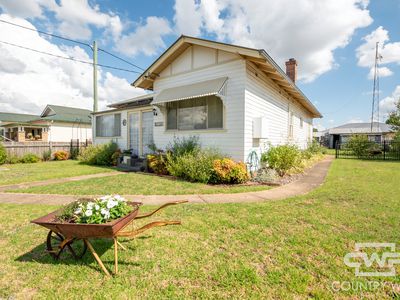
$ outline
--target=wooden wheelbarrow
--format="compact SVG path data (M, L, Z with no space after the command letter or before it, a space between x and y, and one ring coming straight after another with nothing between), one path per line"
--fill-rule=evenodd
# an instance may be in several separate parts
M136 208L127 215L123 217L104 224L81 224L56 222L55 218L59 210L53 212L47 215L31 221L31 223L40 225L50 230L46 240L47 251L54 259L59 259L64 250L69 251L75 259L79 259L84 256L88 248L101 268L108 277L110 273L106 268L90 242L89 239L96 238L112 238L114 241L114 274L118 274L118 246L125 250L127 249L118 241L118 237L132 238L141 233L151 228L169 225L180 225L181 221L157 221L149 223L140 228L132 230L127 230L128 225L132 225L134 220L150 217L160 210L168 206L188 202L185 200L172 202L166 203L155 210L149 213L139 215L139 206L143 204L139 202L130 202L128 203Z

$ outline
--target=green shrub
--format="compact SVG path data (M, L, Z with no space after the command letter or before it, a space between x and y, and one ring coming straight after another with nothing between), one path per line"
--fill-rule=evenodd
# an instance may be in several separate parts
M43 161L47 161L51 160L51 150L47 150L43 152L42 155L42 159Z
M348 141L346 145L346 149L347 148L353 152L353 154L359 158L364 157L369 155L371 147L374 144L369 141L367 136L365 135L352 135Z
M167 157L166 159L166 154L162 153L157 153L159 154L153 154L147 155L147 164L149 171L153 172L159 175L168 175L169 173L166 164Z
M36 155L32 153L27 153L29 154L25 154L19 161L22 163L36 163L40 161L40 158Z
M195 152L200 151L201 148L198 136L189 136L188 138L182 137L184 138L174 137L173 143L168 145L167 150L171 153L173 157L177 157L182 156L186 154L190 154Z
M300 165L301 159L302 154L298 147L294 145L280 145L278 146L271 146L269 150L261 155L261 162L266 162L270 168L272 168L276 170L281 177L288 173L288 171Z
M58 150L60 151L56 151L53 155L54 155L54 159L58 161L67 160L69 156L69 153L68 152L63 150Z
M203 150L199 150L185 153L184 155L175 156L169 151L166 156L167 162L166 160L167 169L171 175L180 178L193 182L199 182L206 183L210 182L210 180L214 173L213 168L213 164L214 160L218 159L222 159L222 155L216 150L212 149L207 149Z
M0 165L5 163L7 159L7 153L5 149L5 148L1 142L0 144Z
M85 149L81 153L78 158L81 162L92 165L112 165L113 161L113 154L117 151L118 147L117 143L109 142L111 143L96 145L90 145Z
M80 149L77 147L71 147L70 152L70 156L69 158L73 160L79 159L78 158L80 153Z
M6 164L13 164L20 163L20 158L14 155L8 155L6 160Z
M214 160L213 165L213 170L212 183L216 183L235 184L247 182L250 178L245 164L241 162L236 162L231 159L227 158L220 159Z

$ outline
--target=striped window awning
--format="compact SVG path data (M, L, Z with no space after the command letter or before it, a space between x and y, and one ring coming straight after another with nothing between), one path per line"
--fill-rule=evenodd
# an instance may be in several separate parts
M209 80L188 85L165 89L156 95L155 96L152 105L161 105L170 102L178 101L196 98L215 95L223 99L225 95L225 87L228 77L216 78L218 79Z

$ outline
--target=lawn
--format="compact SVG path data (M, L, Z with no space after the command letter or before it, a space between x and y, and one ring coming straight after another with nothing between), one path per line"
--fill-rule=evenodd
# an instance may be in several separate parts
M153 195L186 194L201 194L224 193L237 193L249 191L256 191L270 189L265 185L210 185L199 183L193 183L181 180L178 180L167 177L156 176L151 174L135 173L129 173L110 177L96 178L78 181L68 182L43 186L39 186L23 189L9 190L9 192L48 194L92 195L116 194L129 195Z
M44 162L28 164L24 164L2 165L0 169L0 185L16 184L20 183L45 180L50 179L61 178L92 174L98 173L109 172L113 170L112 168L96 166L90 166L82 164L74 160L69 160L65 161L58 161Z
M145 299L230 298L241 299L248 298L301 299L364 298L387 299L398 297L389 285L383 288L334 292L331 288L334 281L365 283L370 280L400 284L400 277L355 277L354 270L343 264L343 255L353 251L355 242L400 242L399 228L400 224L400 163L350 160L335 160L331 168L326 183L308 195L285 200L248 204L189 204L168 208L156 218L163 219L172 219L178 215L184 225L155 229L132 241L122 241L129 251L120 251L120 275L110 279L105 278L90 255L86 255L81 263L70 259L54 262L44 251L45 229L29 223L30 220L52 211L56 207L33 205L0 205L0 271L0 298L24 298L53 299L57 298L76 299ZM110 241L96 240L93 245L101 252L107 267L112 268L113 252Z

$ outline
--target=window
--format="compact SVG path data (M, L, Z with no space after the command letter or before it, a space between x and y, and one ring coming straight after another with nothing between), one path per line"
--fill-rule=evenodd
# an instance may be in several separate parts
M300 117L300 128L303 129L303 125L304 121L303 123L303 119L304 118Z
M120 136L121 134L121 115L120 113L118 114L110 114L98 116L96 116L96 137L113 137Z
M215 96L204 97L167 103L167 114L166 121L168 130L190 130L213 129L219 129L223 128L223 105L221 99Z
M288 131L289 138L293 138L293 122L294 116L293 112L289 112L289 133Z

